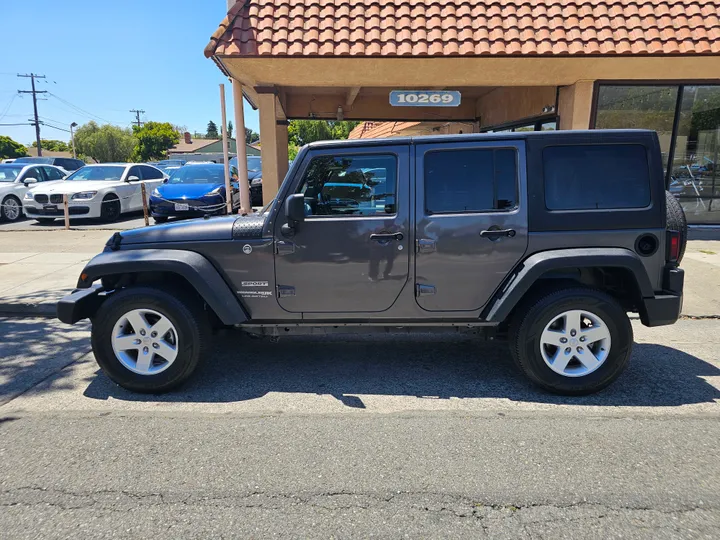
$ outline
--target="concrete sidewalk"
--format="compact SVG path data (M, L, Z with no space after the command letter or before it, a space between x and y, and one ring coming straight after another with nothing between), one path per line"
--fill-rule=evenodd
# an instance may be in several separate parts
M60 298L74 289L81 271L85 263L102 250L113 231L82 231L47 230L35 232L0 232L0 313L4 315L22 315L55 316L55 305Z
M113 231L99 230L47 230L43 231L3 231L0 235L0 315L21 315L54 316L56 302L73 289L85 263L102 250ZM686 272L683 315L690 317L709 317L720 316L720 240L690 240L682 266Z

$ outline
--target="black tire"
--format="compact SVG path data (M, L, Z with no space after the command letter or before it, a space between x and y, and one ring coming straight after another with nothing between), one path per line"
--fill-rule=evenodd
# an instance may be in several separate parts
M686 217L683 209L675 196L666 190L666 229L680 232L680 249L678 263L680 263L684 255L688 237L688 229Z
M557 290L536 296L519 308L510 325L510 347L513 358L517 364L533 383L553 393L577 396L598 392L609 385L618 378L628 365L633 343L633 330L627 315L618 302L610 296L600 291L578 287L572 287ZM586 310L600 317L607 326L610 333L611 345L609 354L601 366L587 375L576 377L569 377L556 373L546 363L541 354L541 335L545 328L556 317L568 310Z
M2 200L0 211L0 221L9 222L13 222L18 221L23 218L22 207L22 203L16 196L9 195ZM15 216L9 215L8 213L11 209L5 205L13 204L16 205L17 215Z
M180 291L163 290L152 287L139 286L127 288L113 294L102 305L92 320L92 328L91 339L93 352L99 365L107 376L122 387L135 392L148 393L160 393L168 391L183 383L193 372L209 346L211 331L209 319L203 309L202 303L197 298L188 298L188 294ZM133 309L151 309L167 317L177 330L178 354L175 360L165 371L151 375L143 375L132 372L120 362L113 351L112 340L113 328L120 318Z
M121 203L117 196L118 195L110 194L103 198L101 210L101 219L106 222L115 222L121 217Z
M48 225L53 223L56 221L55 218L35 218L37 222L44 225Z
M162 216L160 217L153 217L155 223L158 224L162 224L167 222L168 221L168 217L166 216Z

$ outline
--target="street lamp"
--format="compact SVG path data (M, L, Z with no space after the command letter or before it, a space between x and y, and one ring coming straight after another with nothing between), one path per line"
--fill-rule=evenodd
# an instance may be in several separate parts
M76 153L74 135L74 129L78 124L74 122L73 121L70 125L71 138L72 144L73 154L73 158L76 158Z

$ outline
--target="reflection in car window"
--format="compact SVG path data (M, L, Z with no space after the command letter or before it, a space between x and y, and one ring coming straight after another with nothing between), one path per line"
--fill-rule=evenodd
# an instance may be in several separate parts
M517 177L516 154L514 149L476 149L468 149L428 152L425 156L424 168L425 206L427 214L509 210L517 206Z
M48 181L57 180L61 180L64 176L61 171L53 167L47 166L43 167L46 177Z
M79 169L68 177L67 180L72 181L118 181L120 180L125 169L125 166L116 166L88 165Z
M306 211L307 216L366 216L396 214L396 191L397 161L395 155L349 155L347 156L320 156L312 159L297 192L304 194Z

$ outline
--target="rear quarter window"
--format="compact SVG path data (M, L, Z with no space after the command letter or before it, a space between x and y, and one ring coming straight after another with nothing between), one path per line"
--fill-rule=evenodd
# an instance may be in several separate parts
M635 144L605 144L587 145L550 146L543 149L543 164L545 199L545 205L548 210L576 210L645 208L651 203L651 191L647 152L644 146Z

